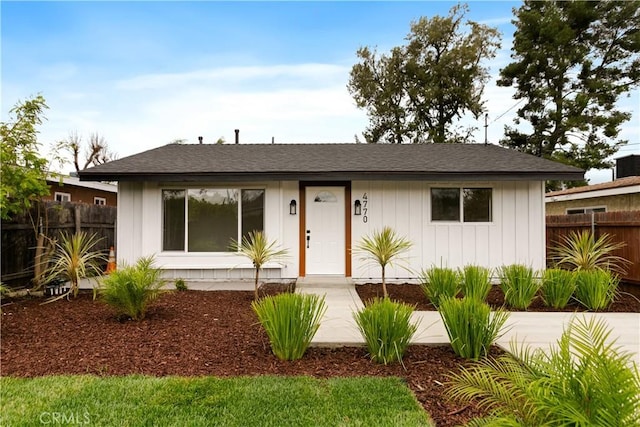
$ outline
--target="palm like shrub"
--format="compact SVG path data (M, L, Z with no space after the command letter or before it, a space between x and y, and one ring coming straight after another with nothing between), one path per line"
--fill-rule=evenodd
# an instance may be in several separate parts
M296 360L301 358L310 344L320 325L320 321L326 311L324 297L312 294L304 294L284 293L259 299L252 302L252 307L269 338L273 352L280 360Z
M89 277L101 276L101 264L108 261L102 252L92 250L101 239L94 234L89 236L84 232L80 232L72 235L64 234L61 237L61 241L55 243L53 254L48 267L44 274L44 283L48 283L60 279L70 282L70 288L69 292L75 297L79 291L79 283L81 279Z
M392 301L388 298L376 298L365 308L354 314L355 321L365 341L371 359L379 363L387 364L396 361L401 362L404 354L411 340L417 329L418 325L411 322L411 315L416 307L403 303Z
M567 267L568 269L579 270L607 269L621 274L625 274L625 268L630 262L621 256L612 255L613 252L625 246L625 243L613 243L610 235L604 233L596 240L594 236L589 230L579 232L572 232L567 236L563 236L561 241L552 253L557 265Z
M599 310L606 309L613 301L617 294L617 289L619 282L618 277L609 271L603 270L581 270L576 272L576 284L575 297L577 301L590 310Z
M543 275L541 290L542 298L545 304L546 305L558 309L564 308L568 303L576 288L576 275L571 271L559 269L546 269Z
M501 335L501 330L511 313L501 310L496 310L492 315L490 307L485 303L475 298L465 297L461 299L450 298L441 300L439 312L448 334L454 352L461 357L476 360L486 355L490 347Z
M623 352L609 339L611 331L601 319L573 319L554 348L531 350L512 345L511 353L507 353L494 360L485 360L450 377L448 393L453 399L465 402L476 402L491 415L487 418L474 420L472 425L573 426L640 426L640 376L631 354Z
M499 271L500 285L505 297L506 304L515 308L524 310L527 309L535 297L540 287L539 281L535 279L533 269L524 265L512 264L514 265L503 266Z
M118 311L120 315L125 315L134 320L140 320L144 318L150 303L157 299L165 282L162 278L162 270L154 266L154 257L141 257L133 267L123 264L119 269L104 277L98 292L104 301Z
M461 273L462 280L461 285L461 290L464 296L482 301L485 301L491 289L491 284L490 280L491 272L489 269L479 266L469 265L464 267Z
M411 248L412 242L403 237L398 235L391 227L386 226L382 230L373 232L371 236L364 236L360 242L355 247L356 251L362 254L362 260L375 262L382 268L382 284L384 297L388 297L385 278L385 270L388 265L392 265L399 256Z
M439 307L441 298L456 297L460 290L460 286L461 276L459 272L453 269L436 267L422 271L420 275L421 288L427 297L435 307Z
M288 253L288 249L278 249L276 240L269 241L266 235L263 231L255 231L255 230L243 236L241 242L234 240L231 243L231 249L248 258L252 263L255 268L254 299L257 300L259 297L258 287L260 271L264 264L277 260L279 258L285 257Z

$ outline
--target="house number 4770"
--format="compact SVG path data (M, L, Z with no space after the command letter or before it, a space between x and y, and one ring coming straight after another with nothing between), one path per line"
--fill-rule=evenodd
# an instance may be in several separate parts
M368 221L368 198L367 193L364 193L362 197L363 203L362 201L363 206L362 213L363 213L362 218L363 223L367 223Z

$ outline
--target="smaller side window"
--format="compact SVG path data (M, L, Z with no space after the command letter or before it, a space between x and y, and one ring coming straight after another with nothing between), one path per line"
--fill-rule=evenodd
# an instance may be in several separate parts
M102 197L94 197L94 204L97 205L106 205L106 199Z
M70 202L71 200L71 194L69 193L59 192L55 192L54 197L55 200L59 202Z
M574 208L566 209L566 214L569 215L577 214L594 213L606 212L606 207L585 207L583 208Z
M431 188L431 221L460 221L460 192L459 188Z

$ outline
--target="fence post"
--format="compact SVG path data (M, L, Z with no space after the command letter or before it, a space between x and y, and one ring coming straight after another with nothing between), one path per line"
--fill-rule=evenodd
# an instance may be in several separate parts
M77 234L81 232L81 219L80 206L79 204L75 204L74 208L75 220L75 233Z

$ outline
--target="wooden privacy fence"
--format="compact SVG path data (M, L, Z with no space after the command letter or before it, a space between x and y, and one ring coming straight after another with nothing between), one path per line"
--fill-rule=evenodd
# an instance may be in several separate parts
M1 281L25 285L34 277L34 264L37 242L37 228L40 223L44 234L49 238L58 239L64 233L72 234L76 232L83 231L90 235L95 233L101 239L93 250L103 251L107 255L110 247L115 245L115 240L117 208L110 206L50 201L44 201L23 214L15 217L9 221L3 221L1 228Z
M626 282L640 284L640 211L621 211L619 212L611 212L546 216L546 246L547 260L549 260L551 251L563 237L574 231L593 230L596 239L605 233L609 234L614 242L625 242L625 247L613 253L632 262L627 268L627 274L620 278Z

